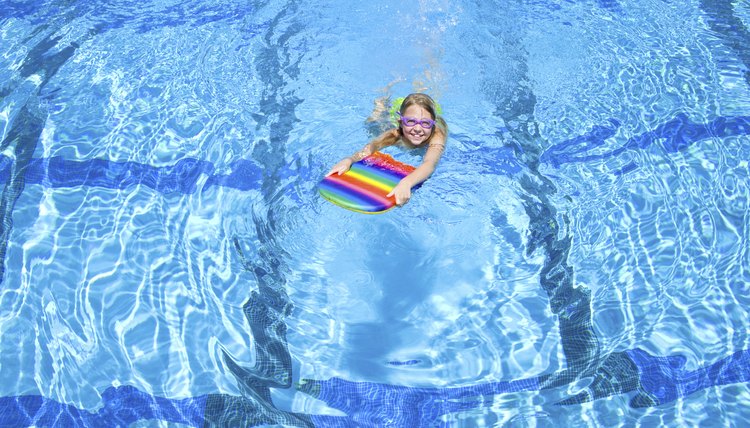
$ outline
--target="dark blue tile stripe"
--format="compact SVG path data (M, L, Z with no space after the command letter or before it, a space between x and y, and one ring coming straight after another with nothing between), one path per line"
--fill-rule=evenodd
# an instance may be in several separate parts
M710 138L722 138L746 135L750 135L750 116L720 117L706 123L694 123L684 114L679 114L673 119L657 127L653 130L630 138L623 144L607 151L594 153L595 149L605 145L608 139L612 137L621 124L617 121L612 119L608 125L596 126L587 134L564 141L550 147L541 155L540 160L557 167L567 163L578 163L611 158L621 154L626 151L644 149L654 144L660 144L666 152L673 153L686 148L692 144Z
M233 372L241 384L249 385L245 396L218 394L180 399L156 397L131 387L108 388L103 394L103 406L98 412L91 412L39 396L13 396L0 398L0 420L16 426L114 426L152 419L181 423L191 426L237 423L247 426L280 423L292 426L376 426L385 421L395 421L405 426L431 425L447 414L488 405L485 397L509 392L541 391L566 385L582 376L591 376L592 382L587 391L558 402L564 406L621 394L629 394L632 407L646 407L668 403L708 387L750 381L750 349L742 350L712 364L691 371L684 369L684 358L679 356L657 357L639 349L604 356L600 361L584 361L598 356L582 355L574 370L505 382L493 382L457 388L416 388L336 379L304 381L298 388L348 415L339 417L295 414L275 409L268 398L268 389L285 383L267 381L263 387L258 383L269 375L251 374L260 367L277 367L270 372L288 373L289 358L266 362L259 361L253 369L239 368ZM207 175L206 186L218 185L245 190L256 189L263 183L262 169L252 161L240 161L232 165L232 173L225 175L213 174L215 168L208 162L185 158L171 166L158 168L135 163L100 160L79 161L51 158L29 160L26 164L22 178L26 183L52 187L95 186L118 189L140 184L164 193L191 193L195 191L200 175ZM693 123L683 114L653 130L632 138L621 146L604 153L591 153L614 135L619 123L614 120L583 135L552 146L541 155L541 160L555 166L573 162L584 162L618 155L626 150L639 150L658 143L668 152L675 152L701 140L750 134L750 117L721 117L704 124ZM560 328L564 342L583 327L572 321L591 319L584 313L589 307L571 304L568 298L566 305L557 309L561 316L572 320L569 329ZM13 180L14 164L7 158L0 158L0 180ZM285 335L275 335L276 348L286 349ZM575 358L577 346L574 339L566 353L569 358ZM281 170L279 174L310 174L302 170ZM555 290L550 289L551 305L557 304ZM262 322L248 316L251 327ZM255 331L256 339L266 337ZM256 313L248 306L248 314Z
M207 175L203 188L221 186L245 191L259 189L263 178L263 169L255 162L243 159L228 165L232 172L228 174L214 174L215 168L210 162L187 158L169 166L157 167L131 162L115 162L102 159L80 160L70 160L58 157L42 158L35 158L28 161L22 170L26 184L35 184L51 188L66 188L86 186L121 189L142 185L166 194L175 193L189 194L195 192L201 175ZM750 135L750 116L720 117L706 123L693 123L684 113L648 132L629 138L624 144L604 152L597 152L596 149L606 144L621 124L613 119L609 124L596 126L586 134L552 145L540 156L540 161L558 167L567 163L582 163L614 157L626 151L643 149L653 144L659 144L668 152L675 152L706 139ZM8 182L17 166L9 157L0 155L0 182ZM310 177L313 171L287 168L280 171L285 176L302 175ZM497 165L498 173L505 174L521 171L519 167L507 168L503 165ZM636 168L635 164L624 167L627 172ZM514 165L521 164L516 160L505 162ZM488 163L488 172L494 172Z

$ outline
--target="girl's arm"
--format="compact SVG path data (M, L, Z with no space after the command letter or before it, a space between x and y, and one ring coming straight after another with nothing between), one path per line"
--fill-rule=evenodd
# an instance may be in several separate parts
M411 189L415 186L425 181L434 171L445 149L445 135L436 128L436 133L432 138L427 149L421 165L408 175L401 180L387 196L395 195L397 205L401 206L408 202L411 196Z
M343 174L351 168L352 164L388 146L393 145L397 142L399 138L398 129L393 129L384 132L379 136L364 146L361 150L350 156L339 161L326 175L331 175L335 173L339 175Z

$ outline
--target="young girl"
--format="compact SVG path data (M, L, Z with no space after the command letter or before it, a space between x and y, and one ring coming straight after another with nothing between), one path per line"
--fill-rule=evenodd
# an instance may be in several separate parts
M447 137L447 125L443 118L437 114L436 104L428 95L420 93L413 93L405 98L396 112L398 127L384 132L366 145L357 153L340 161L329 171L327 175L336 173L340 175L349 170L352 164L386 147L398 144L411 149L427 147L422 163L411 173L402 179L387 196L395 196L397 205L402 206L410 200L412 188L426 180L433 172L444 151Z

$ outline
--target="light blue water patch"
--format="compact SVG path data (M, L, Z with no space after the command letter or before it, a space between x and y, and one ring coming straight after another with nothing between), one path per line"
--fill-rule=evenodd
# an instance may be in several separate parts
M3 268L0 295L0 422L13 426L120 426L158 422L197 426L474 426L559 423L611 426L734 423L748 418L748 243L750 98L747 11L743 4L707 2L549 1L468 4L443 0L405 3L195 2L38 4L9 2L0 14L0 78L0 184L0 256ZM382 124L366 120L393 99L413 91L430 92L440 103L450 130L447 149L437 169L405 207L375 217L343 211L318 197L317 183L334 162L359 150ZM397 159L418 165L422 154L388 148Z

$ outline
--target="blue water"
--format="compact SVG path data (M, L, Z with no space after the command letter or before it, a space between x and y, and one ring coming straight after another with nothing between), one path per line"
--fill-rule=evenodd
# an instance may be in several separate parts
M574 1L460 2L444 0L364 3L339 1L31 2L11 0L0 6L0 267L0 426L520 426L736 426L750 418L750 348L748 300L750 285L750 5L743 1ZM319 198L315 184L333 163L360 148L373 134L366 120L379 96L399 97L419 89L438 98L450 128L448 147L438 169L405 207L376 217L343 211ZM404 162L418 163L418 155L393 149L388 152Z

